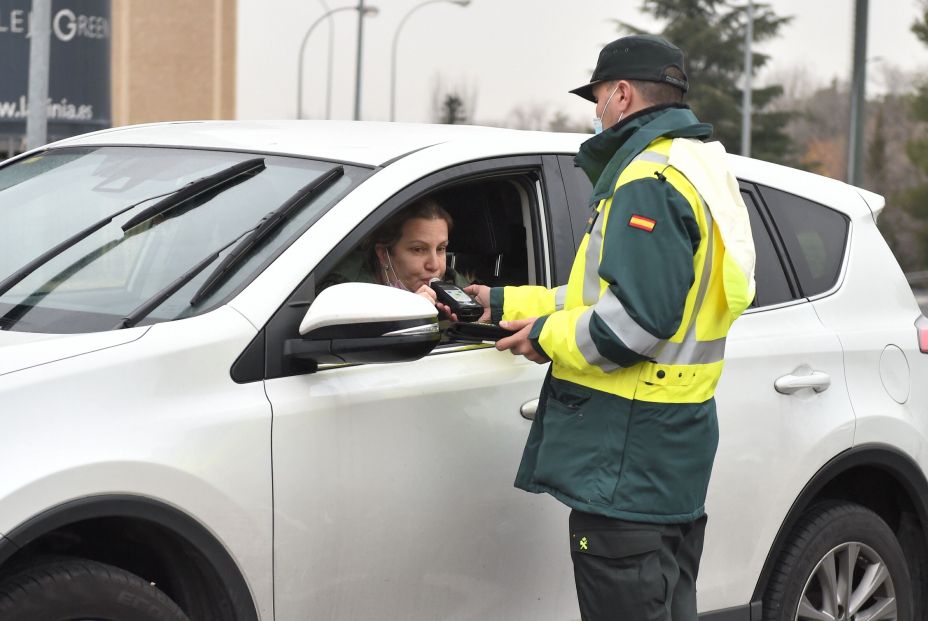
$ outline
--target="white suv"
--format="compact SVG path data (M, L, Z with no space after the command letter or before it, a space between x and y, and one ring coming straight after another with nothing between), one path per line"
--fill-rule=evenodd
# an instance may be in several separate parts
M334 285L319 296L318 283L390 214L425 194L436 197L455 217L450 246L457 269L490 284L563 284L588 215L589 183L571 160L584 136L467 127L325 122L277 123L207 123L151 125L100 132L51 145L0 164L0 620L58 621L393 619L577 620L564 508L551 498L518 492L511 487L545 368L484 345L439 338L434 310L417 296L378 286ZM917 619L928 612L928 327L896 262L874 224L883 199L833 180L753 160L731 157L751 216L758 255L757 300L731 331L718 397L721 439L708 501L709 525L699 584L701 618L712 621ZM419 330L385 337L401 320Z

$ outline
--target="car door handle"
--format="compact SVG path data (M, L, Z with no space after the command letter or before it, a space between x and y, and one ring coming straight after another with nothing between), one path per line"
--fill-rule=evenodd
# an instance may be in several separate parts
M522 405L520 409L520 413L522 417L528 420L534 420L537 409L540 400L536 398L527 402Z
M829 388L831 384L831 377L826 373L813 370L807 366L803 366L798 368L790 374L777 378L774 383L775 390L780 393L785 394L793 394L798 391L805 388L812 388L816 393L820 393Z

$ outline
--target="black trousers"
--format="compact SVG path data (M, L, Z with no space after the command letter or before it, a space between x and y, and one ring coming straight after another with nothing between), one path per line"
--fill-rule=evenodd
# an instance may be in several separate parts
M571 553L582 621L697 621L695 584L703 545L706 517L684 524L655 524L630 522L572 510L569 518Z

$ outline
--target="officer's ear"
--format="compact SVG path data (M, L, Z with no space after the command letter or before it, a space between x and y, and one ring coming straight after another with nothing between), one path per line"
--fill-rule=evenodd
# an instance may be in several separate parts
M632 83L626 80L618 80L616 98L623 104L623 109L629 107L634 99L640 98L640 96Z

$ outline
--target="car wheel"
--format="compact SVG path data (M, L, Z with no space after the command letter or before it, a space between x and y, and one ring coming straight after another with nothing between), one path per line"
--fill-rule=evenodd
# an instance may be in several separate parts
M0 585L0 619L7 621L160 621L190 621L176 604L161 591L140 577L119 568L89 560L61 558L32 565L4 580Z
M794 529L778 561L764 598L763 621L912 621L912 590L907 565L900 546L891 529L877 514L862 506L849 503L827 503L814 506L806 513Z

